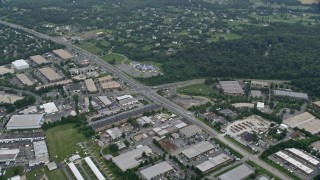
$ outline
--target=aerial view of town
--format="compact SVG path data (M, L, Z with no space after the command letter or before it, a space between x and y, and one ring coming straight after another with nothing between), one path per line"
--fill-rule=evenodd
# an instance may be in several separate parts
M218 180L320 180L320 0L0 0L0 180Z

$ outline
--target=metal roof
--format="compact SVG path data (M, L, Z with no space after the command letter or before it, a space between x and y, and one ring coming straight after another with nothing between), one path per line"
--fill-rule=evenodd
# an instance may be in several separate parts
M145 179L149 180L153 178L154 177L158 176L167 172L173 170L173 167L165 161L161 162L145 169L141 170L140 172Z
M13 115L9 121L7 125L7 129L25 129L36 128L40 128L41 126L41 122L43 118L43 114L32 114L28 115Z

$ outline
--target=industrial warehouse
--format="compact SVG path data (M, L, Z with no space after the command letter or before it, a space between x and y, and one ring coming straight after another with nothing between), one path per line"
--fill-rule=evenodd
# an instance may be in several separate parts
M40 71L43 75L44 76L45 76L47 80L51 82L55 82L63 79L63 77L57 73L51 68L50 67L47 67L39 69L39 73Z
M211 150L215 148L215 146L210 143L206 141L202 142L201 142L189 148L182 151L181 153L189 159L194 159L198 156Z
M34 129L41 128L41 126L43 123L43 114L32 114L28 115L13 115L10 119L7 125L7 129L9 130L24 129Z
M173 167L171 165L164 161L142 170L140 172L143 178L147 180L150 180L158 176L163 175L173 170Z

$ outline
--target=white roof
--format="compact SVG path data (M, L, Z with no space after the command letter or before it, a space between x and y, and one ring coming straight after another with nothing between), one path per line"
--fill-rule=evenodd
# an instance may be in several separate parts
M112 139L116 139L122 136L122 131L117 127L116 127L106 130L106 133L110 136L111 136Z
M277 152L276 155L280 157L292 165L298 168L308 174L310 174L314 171L313 170L303 164L296 160L292 158L286 154L281 151Z
M311 114L308 112L304 112L304 113L294 116L283 121L283 123L287 125L292 128L296 127L301 124L308 121L315 119L315 117Z
M84 158L86 162L89 166L92 171L93 171L95 175L98 179L99 180L105 180L105 179L104 177L96 166L92 161L90 158L91 157L86 157Z
M17 176L12 177L8 180L20 180L21 178L18 174Z
M190 159L195 157L210 150L214 148L215 146L210 143L206 141L204 141L202 142L182 151L182 155L183 154Z
M147 123L152 123L152 121L149 117L145 116L141 117L141 119Z
M9 121L7 125L7 129L25 129L36 128L40 128L41 126L41 122L43 118L43 114L32 114L28 115L13 115Z
M264 108L264 103L262 102L258 102L257 104L257 108Z
M55 113L59 111L54 102L50 102L50 103L43 104L42 107L44 110L46 114L50 114Z
M24 66L29 66L27 62L25 60L21 59L19 60L13 61L12 63L15 67Z
M107 106L108 105L112 104L112 103L108 98L107 96L98 96L98 98L103 104Z
M120 96L116 98L118 101L130 98L134 98L133 97L132 95L122 95L124 96Z
M80 155L76 154L76 155L71 156L69 159L70 162L74 162L76 160L81 158Z
M305 160L314 165L318 165L319 163L319 161L305 153L298 149L293 148L290 148L286 149L286 150Z
M187 126L187 124L183 122L179 123L174 126L179 129L183 128L183 127Z
M73 174L76 178L78 180L84 180L84 179L74 164L75 163L69 163L68 165L71 170Z
M135 149L120 155L113 158L112 157L112 161L123 171L127 171L125 170L130 169L138 166L139 164L140 163L136 160L141 157L143 152L147 152L145 153L148 154L152 153L152 150L147 146L142 146L142 147Z
M170 164L166 163L168 162L162 161L164 162L161 162L145 169L141 170L140 172L144 178L148 180L152 179L152 178L165 173L174 169L173 168Z

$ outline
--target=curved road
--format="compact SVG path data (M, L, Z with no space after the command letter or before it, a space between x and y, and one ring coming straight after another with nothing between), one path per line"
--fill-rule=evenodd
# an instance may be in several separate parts
M68 48L75 50L77 53L86 55L95 63L106 69L108 71L131 87L148 98L168 109L178 115L201 127L212 135L216 136L216 138L223 142L232 148L236 150L241 154L247 159L249 159L269 171L273 174L277 176L281 179L291 179L291 178L279 171L278 171L268 164L261 160L256 156L249 153L234 144L225 138L221 135L220 135L208 126L194 117L192 113L184 109L170 101L157 94L153 89L144 85L129 77L124 73L114 67L101 59L97 56L93 54L70 43L58 38L49 36L35 31L30 29L25 28L19 25L14 24L2 21L0 23L9 26L13 28L20 29L24 31L39 37L53 41L57 43L65 45Z

